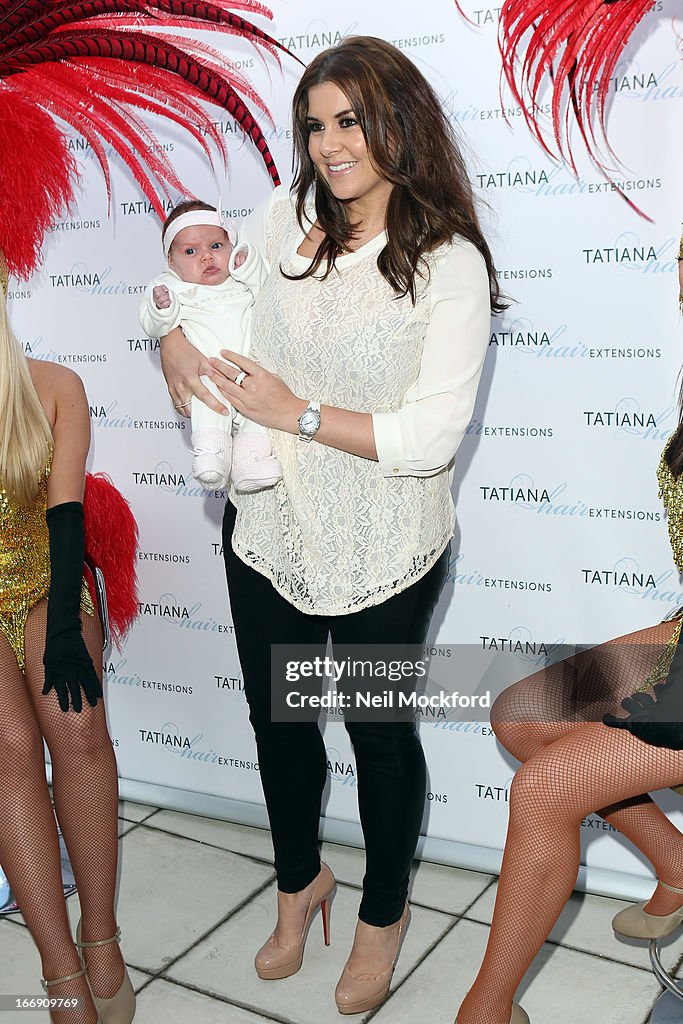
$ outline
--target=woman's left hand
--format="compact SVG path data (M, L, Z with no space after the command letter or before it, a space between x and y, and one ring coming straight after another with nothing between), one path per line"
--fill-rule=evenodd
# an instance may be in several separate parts
M221 357L235 365L228 365L219 358L209 360L213 368L211 379L234 408L248 419L258 424L291 433L298 433L298 418L306 407L306 402L294 395L281 378L269 372L247 357L229 350L221 350Z

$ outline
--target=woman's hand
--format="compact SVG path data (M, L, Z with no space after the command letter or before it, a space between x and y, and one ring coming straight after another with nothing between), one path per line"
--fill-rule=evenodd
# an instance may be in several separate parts
M263 426L298 435L298 419L307 407L308 401L295 396L281 378L261 367L251 359L229 350L221 350L221 356L233 366L217 358L211 359L211 381L232 405L248 419ZM321 425L314 437L315 442L377 462L372 415L323 405L321 409Z
M307 406L307 402L295 396L282 379L261 367L251 359L229 350L221 350L221 356L235 366L228 365L221 359L214 358L210 360L211 366L210 378L234 408L248 419L258 424L294 434L298 433L298 418Z
M205 375L211 377L213 370L209 360L188 342L180 328L176 328L163 338L160 348L161 366L174 407L182 416L190 417L191 400L194 395L215 412L225 414L229 411L209 391L200 380L200 376Z

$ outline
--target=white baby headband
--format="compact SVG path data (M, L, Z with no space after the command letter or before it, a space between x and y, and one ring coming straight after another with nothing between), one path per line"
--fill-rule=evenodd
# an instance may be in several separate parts
M169 225L165 233L163 241L164 253L167 258L172 244L178 233L188 227L201 226L217 226L226 231L230 240L234 245L236 238L236 230L233 222L223 216L220 212L208 210L193 210L181 215Z

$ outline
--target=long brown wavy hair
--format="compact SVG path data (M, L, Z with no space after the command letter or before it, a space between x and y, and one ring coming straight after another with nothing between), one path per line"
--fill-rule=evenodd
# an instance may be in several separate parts
M293 97L294 179L291 190L296 196L296 213L302 231L310 227L304 211L309 192L314 191L317 222L326 235L308 269L299 275L284 275L296 280L313 276L325 262L324 278L333 270L337 256L348 250L355 234L346 207L316 175L308 150L308 93L312 87L331 81L344 93L361 127L373 166L392 186L386 214L387 244L377 259L378 269L400 297L409 294L414 304L416 299L415 277L428 272L422 257L458 234L472 242L484 259L489 276L492 310L500 313L504 308L490 250L479 225L471 186L455 134L433 89L412 62L398 49L380 38L354 35L317 55L303 74Z

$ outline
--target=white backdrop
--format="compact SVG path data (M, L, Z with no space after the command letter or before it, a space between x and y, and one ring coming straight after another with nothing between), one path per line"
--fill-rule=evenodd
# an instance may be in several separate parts
M430 639L479 646L516 638L529 641L517 675L535 670L539 644L598 641L657 621L683 599L683 589L671 558L654 475L662 444L676 423L676 381L681 359L675 271L679 220L683 90L678 0L656 1L611 84L609 136L622 161L614 177L653 222L638 217L585 159L579 158L580 177L546 158L508 94L500 106L496 8L463 3L473 25L462 19L451 0L424 0L418 5L348 0L342 7L317 0L273 0L272 33L305 62L349 33L377 34L400 46L434 84L464 142L503 288L517 302L495 323L474 419L458 456L456 487L459 526L448 581ZM10 287L12 319L29 356L62 361L81 373L89 396L93 430L91 468L108 471L133 505L140 529L140 617L122 652L113 652L107 664L108 709L124 794L251 822L264 822L256 756L245 704L223 573L219 530L225 494L204 493L191 478L188 423L174 415L159 368L157 344L142 337L136 311L145 283L161 269L160 225L115 157L111 211L92 151L75 135L71 141L83 174L77 209L48 236L44 268L29 284ZM429 720L420 725L430 771L423 855L449 862L494 867L503 843L512 766L486 726ZM216 178L195 146L170 126L158 125L159 139L184 180L200 196L213 202L221 191L234 218L248 214L271 188L266 170L226 113L217 123L230 148L229 173ZM281 71L240 40L222 42L267 100L275 127L262 123L284 181L291 178L289 102L300 71L286 56ZM327 835L358 841L354 762L342 725L326 726L330 781L326 803ZM642 877L645 868L626 847L607 839L602 822L584 822L591 887L626 894L640 883L610 870Z

